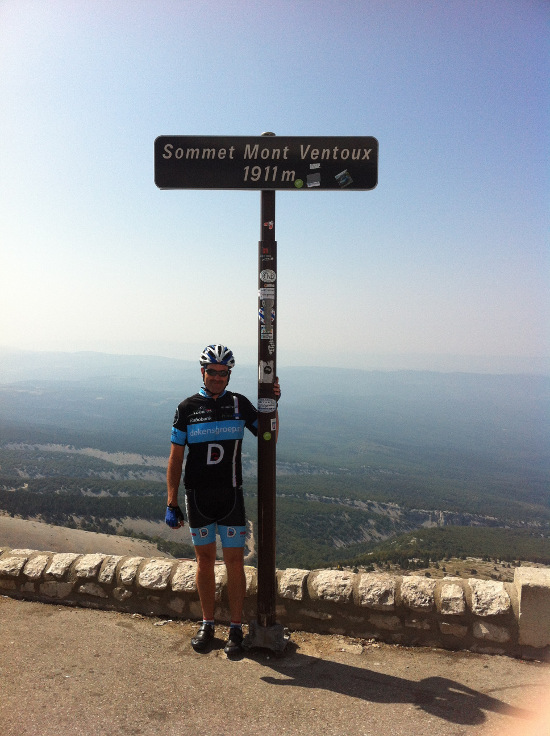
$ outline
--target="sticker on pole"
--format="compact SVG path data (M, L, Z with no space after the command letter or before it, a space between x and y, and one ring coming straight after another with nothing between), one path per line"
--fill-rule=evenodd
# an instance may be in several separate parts
M274 374L273 376L274 368L274 361L261 361L259 364L259 383L274 383Z
M275 399L267 398L258 398L258 411L261 413L270 413L276 411L277 403Z
M267 283L274 283L276 280L276 272L271 269L265 269L260 272L260 278L262 282Z

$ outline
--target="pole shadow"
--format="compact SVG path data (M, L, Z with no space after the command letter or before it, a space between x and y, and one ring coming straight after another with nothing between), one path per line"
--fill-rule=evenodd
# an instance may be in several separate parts
M285 677L264 676L260 678L265 682L280 687L296 687L321 689L371 702L393 704L400 703L411 704L434 716L462 726L473 726L482 724L487 720L484 710L526 720L533 717L533 712L516 707L473 689L455 680L437 676L414 680L377 672L367 668L353 666L300 653L296 645L290 642L284 655L271 658L267 661L262 657L260 663Z

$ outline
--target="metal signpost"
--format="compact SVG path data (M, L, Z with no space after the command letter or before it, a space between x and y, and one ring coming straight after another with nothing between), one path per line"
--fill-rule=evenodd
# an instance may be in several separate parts
M309 191L314 190L370 190L376 186L378 173L378 141L372 137L279 137L271 132L256 137L198 136L160 136L155 141L155 184L162 189L218 189L261 190L261 237L259 243L258 270L258 571L257 620L250 623L245 643L249 647L260 647L283 652L287 642L282 625L276 624L276 563L275 559L276 503L276 460L277 406L273 391L276 374L277 246L275 238L275 190Z

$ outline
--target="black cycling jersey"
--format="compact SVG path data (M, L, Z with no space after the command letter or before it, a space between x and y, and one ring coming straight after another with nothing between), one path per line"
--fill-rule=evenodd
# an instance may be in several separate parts
M240 394L226 391L215 400L202 388L198 393L182 401L177 408L173 424L171 440L174 444L187 445L188 451L184 476L184 484L186 489L236 488L242 485L241 449L245 426L257 436L257 410L247 398Z

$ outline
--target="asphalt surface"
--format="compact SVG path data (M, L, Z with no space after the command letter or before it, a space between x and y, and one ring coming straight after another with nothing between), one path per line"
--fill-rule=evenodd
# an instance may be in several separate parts
M266 650L253 650L233 662L223 654L225 627L217 627L215 647L206 654L196 654L188 642L197 624L117 613L26 602L0 596L0 730L3 736L85 736L129 734L133 736L278 736L283 735L332 736L394 736L482 734L488 736L550 736L550 721L543 713L550 704L550 665L496 656L384 645L369 641L294 632L282 656Z

